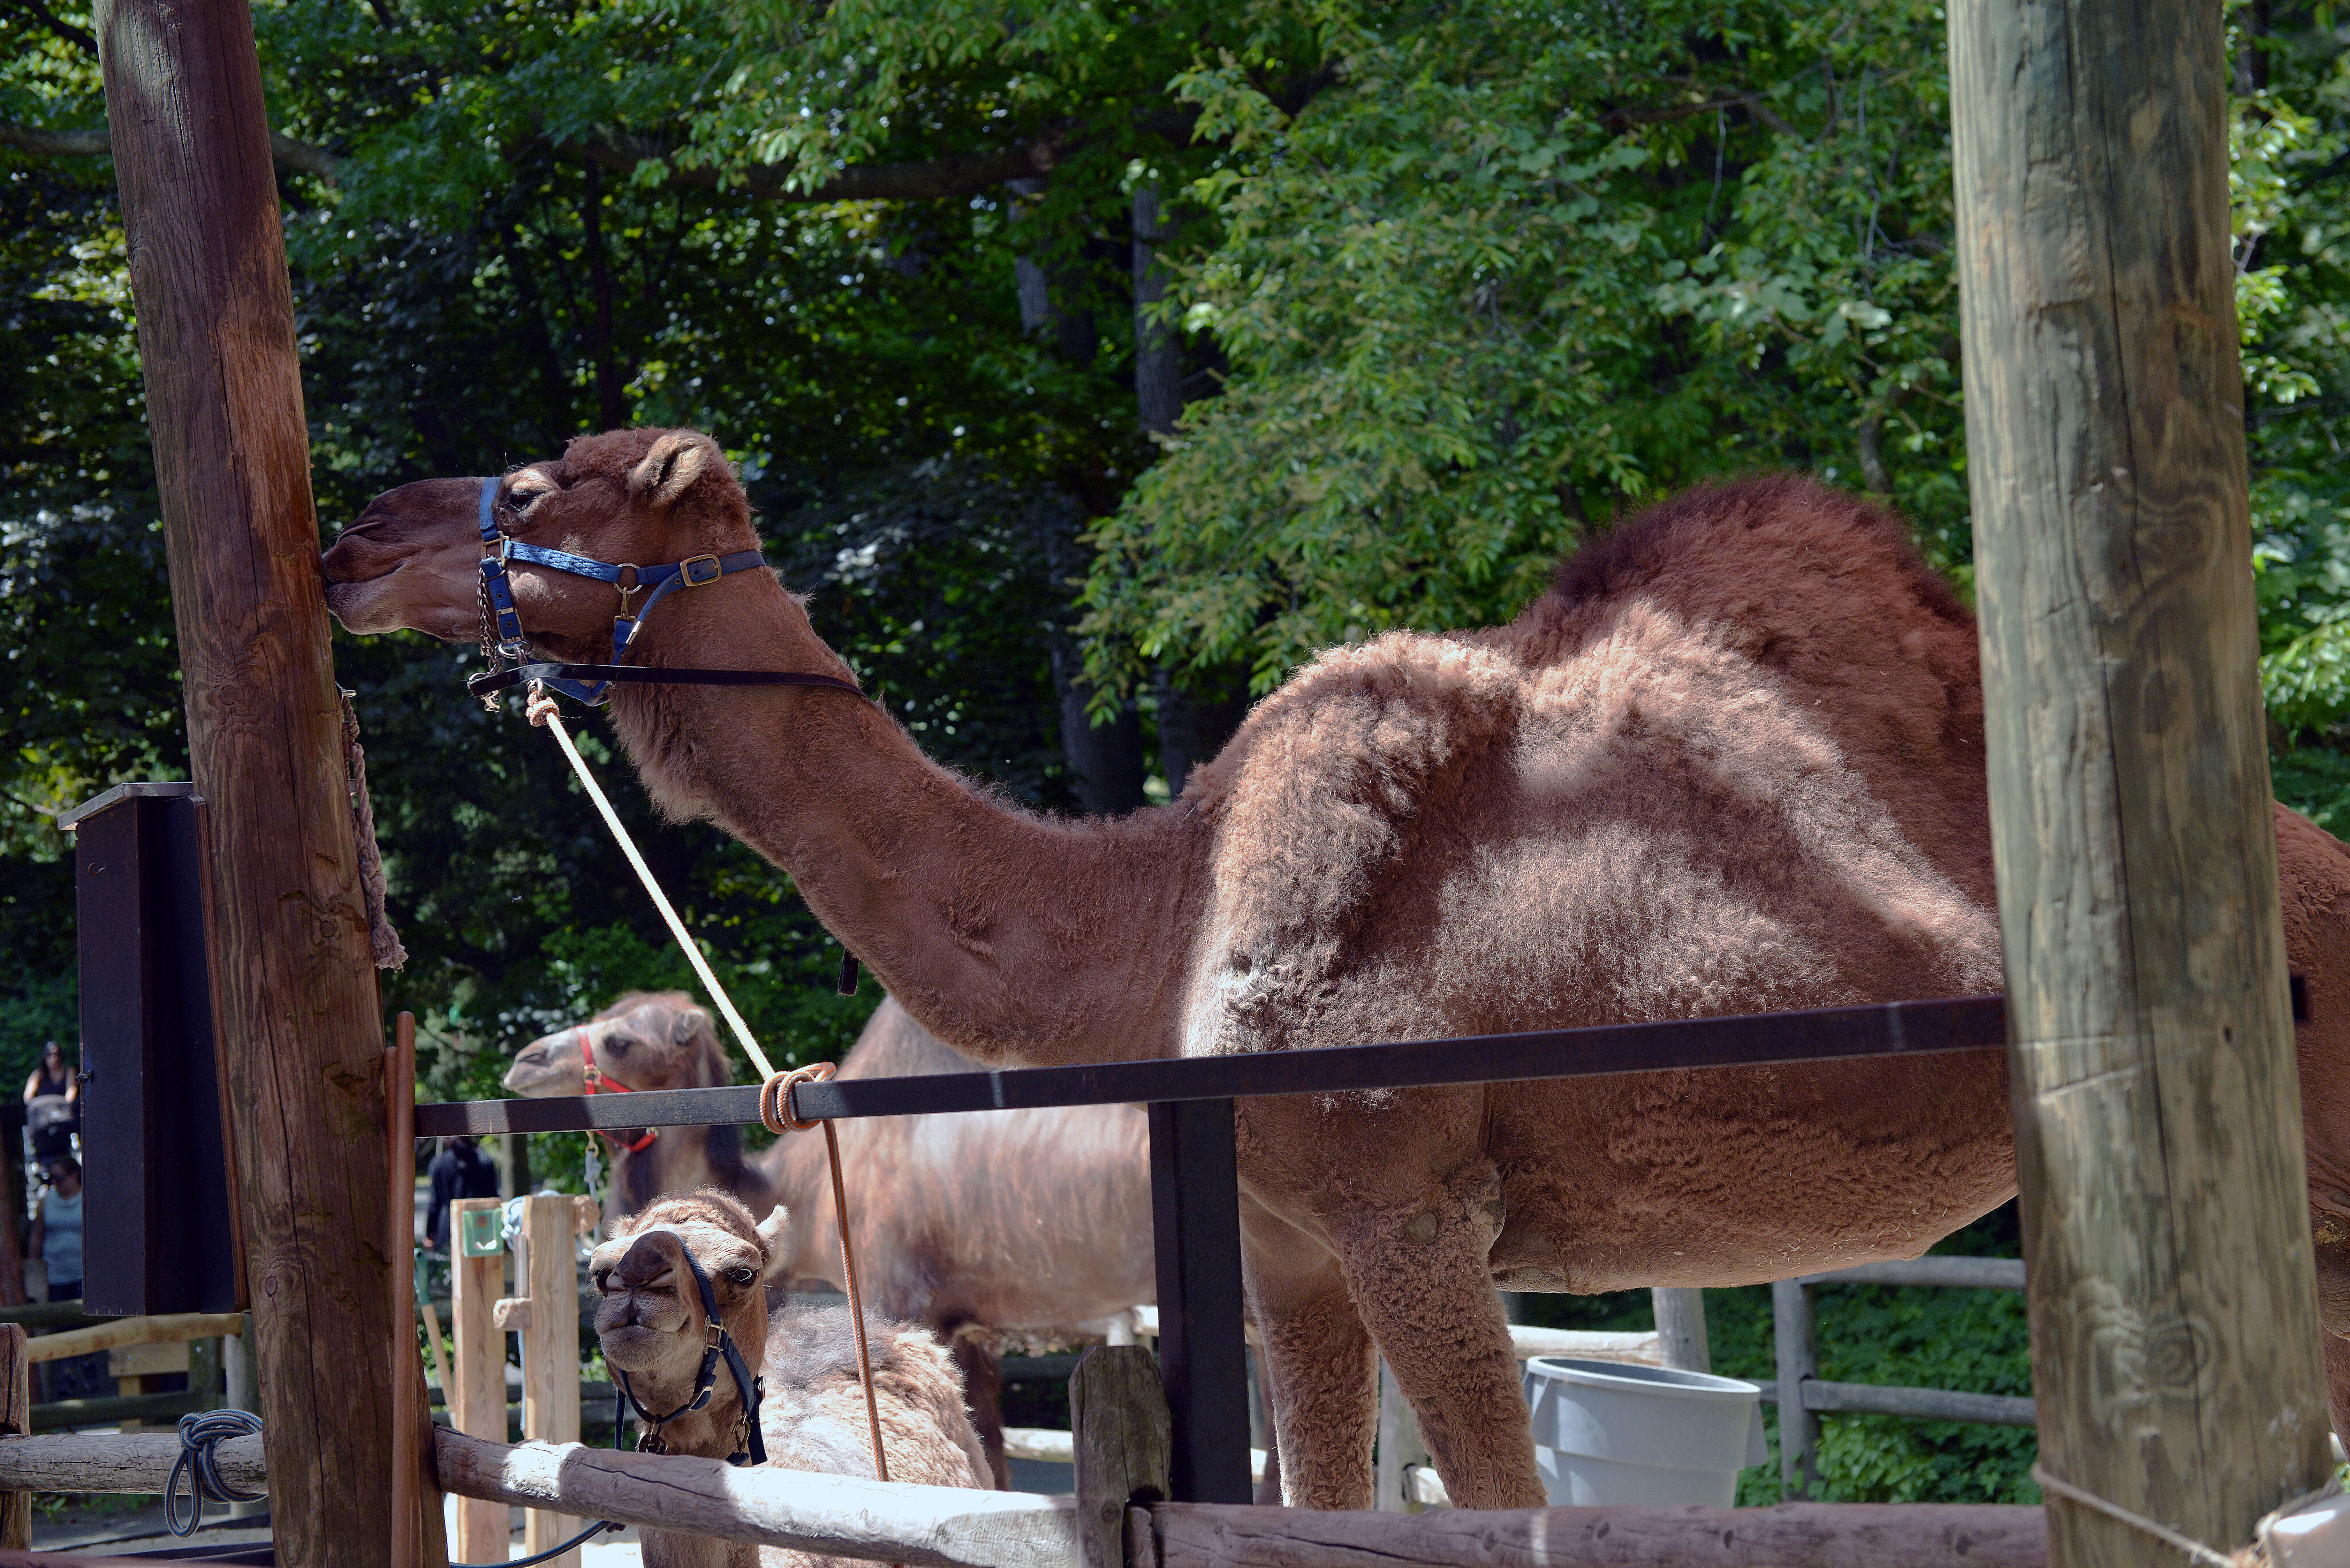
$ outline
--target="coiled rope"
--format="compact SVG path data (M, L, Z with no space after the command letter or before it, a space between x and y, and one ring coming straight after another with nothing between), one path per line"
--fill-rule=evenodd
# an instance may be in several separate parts
M263 1501L267 1490L249 1491L228 1485L219 1472L215 1446L224 1439L258 1434L262 1429L261 1417L250 1412L231 1408L182 1416L177 1427L182 1449L167 1480L164 1495L167 1527L175 1537L192 1536L200 1526L205 1501L225 1504ZM182 1481L186 1484L187 1514L183 1524L181 1511Z
M759 1104L763 1123L775 1134L807 1130L819 1123L797 1119L789 1110L791 1087L801 1082L821 1082L834 1074L832 1064L821 1064L780 1074L773 1067L660 888L565 728L556 703L541 683L533 681L525 712L532 723L549 730L695 971L763 1079ZM868 1418L868 1432L877 1480L889 1480L860 1293L855 1265L837 1131L829 1119L823 1126L840 1236L844 1277Z

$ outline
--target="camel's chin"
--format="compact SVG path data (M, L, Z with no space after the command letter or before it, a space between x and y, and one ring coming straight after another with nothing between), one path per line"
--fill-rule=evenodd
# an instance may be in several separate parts
M380 635L404 629L416 629L448 642L464 642L476 635L477 628L466 617L436 608L421 610L402 605L392 588L400 572L398 568L381 576L359 582L328 582L324 594L328 609L346 629L357 635Z
M599 1338L607 1364L636 1375L660 1368L671 1356L679 1336L674 1331L665 1331L643 1324L629 1324L600 1333Z

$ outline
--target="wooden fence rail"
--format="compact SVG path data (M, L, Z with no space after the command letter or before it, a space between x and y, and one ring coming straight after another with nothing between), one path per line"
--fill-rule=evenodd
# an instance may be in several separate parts
M1392 1568L1399 1561L1446 1568L1558 1568L1702 1562L1716 1568L2044 1568L2046 1542L2041 1509L2006 1506L1785 1504L1765 1510L1573 1508L1397 1515L1159 1502L1128 1510L1122 1563L1089 1563L1079 1541L1079 1505L1070 1500L728 1466L717 1459L617 1452L568 1445L493 1443L443 1428L434 1433L441 1484L467 1498L784 1548L927 1568ZM160 1492L180 1449L171 1434L0 1438L0 1490ZM230 1484L255 1490L268 1485L261 1438L228 1438L215 1450Z
M63 1359L130 1345L174 1343L242 1334L243 1314L188 1313L123 1318L30 1339L26 1355L29 1361L41 1362Z

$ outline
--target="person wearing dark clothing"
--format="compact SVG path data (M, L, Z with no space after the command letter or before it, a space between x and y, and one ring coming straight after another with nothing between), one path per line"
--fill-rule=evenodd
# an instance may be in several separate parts
M451 1204L457 1199L498 1196L499 1181L496 1167L476 1146L473 1137L461 1136L446 1140L427 1168L432 1190L427 1215L427 1242L434 1250L447 1251L449 1244L449 1213Z
M75 1076L64 1063L60 1046L56 1040L46 1042L43 1056L28 1078L22 1097L28 1105L36 1098L47 1096L61 1096L70 1103L78 1099L78 1085Z

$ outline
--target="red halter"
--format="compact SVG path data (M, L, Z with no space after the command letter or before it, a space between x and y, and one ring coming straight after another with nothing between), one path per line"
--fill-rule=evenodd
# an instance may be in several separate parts
M582 1056L585 1092L591 1096L608 1089L612 1092L633 1092L632 1088L604 1073L596 1063L590 1038L586 1027L580 1026L577 1030L579 1049ZM599 1129L598 1134L617 1151L641 1153L658 1140L658 1128L646 1127L637 1141L626 1144Z

